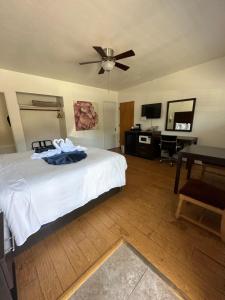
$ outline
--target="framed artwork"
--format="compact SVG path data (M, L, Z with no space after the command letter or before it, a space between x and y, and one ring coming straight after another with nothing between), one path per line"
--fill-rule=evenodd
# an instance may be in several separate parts
M74 114L76 130L78 131L98 129L98 124L99 120L98 115L98 104L93 102L87 101L74 101Z

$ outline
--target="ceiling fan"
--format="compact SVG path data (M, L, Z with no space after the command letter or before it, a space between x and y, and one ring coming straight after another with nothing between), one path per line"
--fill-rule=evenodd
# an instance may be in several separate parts
M129 66L119 63L116 61L118 60L130 57L135 55L134 51L133 50L129 50L118 55L114 56L114 52L113 49L109 48L102 49L104 48L97 46L92 46L101 57L101 60L85 62L81 62L78 64L82 65L96 63L101 63L101 68L98 73L98 74L102 74L106 71L111 71L114 67L114 66L122 70L127 71L129 68Z

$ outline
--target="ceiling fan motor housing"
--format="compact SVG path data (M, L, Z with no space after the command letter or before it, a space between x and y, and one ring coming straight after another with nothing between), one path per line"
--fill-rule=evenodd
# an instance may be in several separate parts
M103 57L102 64L101 63L103 70L104 68L104 70L109 72L110 71L114 68L115 64L114 53L113 49L109 48L104 48L106 49L103 49L106 55L106 57Z

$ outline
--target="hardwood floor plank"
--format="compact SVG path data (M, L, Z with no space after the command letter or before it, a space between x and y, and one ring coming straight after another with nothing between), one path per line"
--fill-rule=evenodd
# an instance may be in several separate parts
M62 286L63 290L67 289L76 279L77 278L77 274L73 268L68 258L64 249L60 243L56 235L57 234L52 234L46 241L45 239L45 244L47 248L53 264L59 279Z
M18 287L19 285L22 289L23 288L27 285L28 285L32 282L36 280L38 280L38 275L34 264L32 263L27 263L24 265L25 264L17 266L16 267L16 272Z
M86 238L84 239L78 243L78 247L79 247L89 263L89 265L93 264L99 257L99 253L98 252L92 243L89 239Z
M51 300L55 300L61 294L63 290L56 272L53 264L50 257L47 249L44 244L44 240L38 243L38 244L33 246L32 249L34 260L33 262L36 268L41 288L42 292L44 295L45 299Z
M16 273L18 285L19 286L23 287L27 285L31 282L35 280L38 280L38 276L35 265L34 266L33 259L33 254L32 249L27 249L27 250L23 252L19 255L16 258Z
M87 214L85 218L90 225L104 238L106 239L108 244L111 245L119 239L119 235L116 234L106 227L102 221L101 220L101 215L96 215L96 213L97 209L94 210L89 212L91 213Z
M39 280L34 280L30 282L29 283L29 284L18 289L18 298L22 300L32 300L30 299L37 300L45 300L44 294L42 292L40 285Z
M79 224L79 219L78 221L77 219L70 223L71 224L66 225L66 227L70 232L70 233L72 236L75 242L78 243L82 241L86 237L83 231L81 229L80 231Z
M135 226L142 232L147 235L153 232L153 228L149 226L148 222L147 224L147 219L145 215L142 216L135 211L135 210L130 207L130 205L126 205L125 203L121 203L115 200L115 201L112 202L112 205L114 210L118 215L127 220Z
M107 216L101 208L101 206L98 206L96 210L96 216L98 216L101 220L104 225L109 229L111 229L115 224L115 222Z
M220 264L212 258L206 255L197 249L196 248L193 252L192 261L192 265L195 273L198 274L201 279L206 283L213 285L216 290L223 294L225 300L225 266L224 266ZM199 269L201 269L204 268L206 271L199 274Z
M59 239L63 248L66 253L69 260L74 269L75 270L78 277L88 268L89 264L87 259L78 247L76 242L74 241L72 236L71 236L69 231L65 228L61 228L57 233L57 236Z
M85 219L85 216L79 220L79 224L80 228L85 234L88 239L92 242L99 253L100 254L102 254L107 250L108 246L109 246L106 238L102 238L104 237L96 231Z

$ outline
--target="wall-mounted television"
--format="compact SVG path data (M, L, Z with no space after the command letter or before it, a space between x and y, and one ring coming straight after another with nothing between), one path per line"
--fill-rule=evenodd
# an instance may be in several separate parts
M161 116L161 105L163 104L159 103L155 103L153 104L148 104L142 105L141 115L142 117L146 117L147 119L151 119L160 118Z

